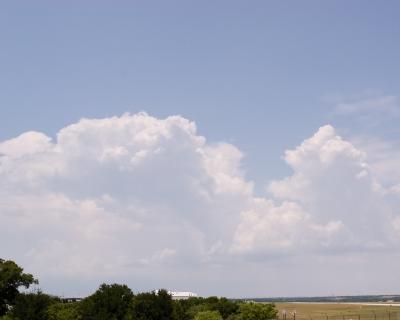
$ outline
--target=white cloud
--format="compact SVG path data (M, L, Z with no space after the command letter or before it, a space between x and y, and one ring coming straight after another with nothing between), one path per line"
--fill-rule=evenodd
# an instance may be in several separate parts
M381 114L384 113L394 116L395 115L399 115L400 109L400 105L399 101L397 97L392 95L366 95L357 99L353 99L346 101L341 101L336 105L335 110L337 114L345 115L369 113Z
M396 217L394 208L390 206L384 190L372 176L368 166L365 162L366 155L336 134L334 128L328 125L320 128L317 133L293 150L286 151L284 159L293 170L293 174L281 180L271 182L267 190L275 200L258 199L250 209L242 214L242 220L236 232L233 250L239 252L285 254L299 250L303 252L337 252L375 250L396 246L399 239L391 221Z
M235 146L225 143L210 144L204 137L197 135L195 123L179 116L157 119L144 113L101 119L84 119L61 130L54 141L42 133L30 132L0 144L0 251L7 257L16 259L41 278L52 276L74 278L76 282L89 277L98 282L110 277L138 280L160 273L178 282L204 284L204 278L213 277L216 268L227 268L240 262L259 261L260 266L277 256L320 255L353 251L380 251L397 246L399 238L399 212L395 211L399 196L394 186L387 188L380 185L366 161L368 155L337 135L333 127L325 126L295 149L286 151L284 159L293 170L292 176L271 182L266 197L254 197L252 182L246 180L241 163L243 155ZM190 273L202 269L190 277L176 278L176 272Z
M400 161L400 146L399 141L382 140L376 137L367 136L363 136L352 139L352 143L360 149L365 150L367 163L373 175L383 184L387 186L398 183L400 180L400 166L398 165Z
M312 215L305 211L303 207L297 203L285 201L281 205L277 205L272 202L265 199L254 199L254 207L242 213L242 220L239 225L236 232L232 248L232 252L236 254L245 254L265 256L282 256L299 252L303 254L322 249L327 250L336 245L336 241L335 237L343 232L345 227L341 221L330 221L325 224L317 224Z
M181 117L176 116L161 120L143 114L127 115L104 119L84 119L61 130L55 142L41 133L28 133L0 144L2 155L0 159L0 183L1 231L16 243L15 247L9 248L2 242L2 252L23 257L27 264L42 273L63 272L81 274L92 273L101 275L109 271L129 273L128 267L145 260L149 263L158 263L171 252L163 249L173 250L177 265L186 261L203 261L217 244L226 243L230 239L241 209L252 192L252 183L245 181L240 166L242 155L238 149L228 144L209 145L204 138L196 134L195 124ZM65 263L65 257L72 257L71 263ZM23 233L25 240L18 240ZM101 261L108 261L108 267ZM8 230L12 226L12 235Z
M262 198L254 199L253 205L249 210L242 212L242 219L236 231L234 244L231 250L235 253L244 253L248 252L260 254L266 253L281 254L286 254L294 248L302 248L304 239L303 234L309 223L310 217L300 206L293 202L285 202L279 206L276 205L271 201Z
M12 158L18 158L29 155L38 154L47 150L51 147L51 139L42 133L31 131L22 134L16 138L8 140L0 144L0 155L5 155Z
M156 263L164 263L170 259L170 258L175 256L176 254L176 250L169 248L165 248L161 250L156 252L152 255L150 257L146 257L139 260L140 263L144 265L148 265Z

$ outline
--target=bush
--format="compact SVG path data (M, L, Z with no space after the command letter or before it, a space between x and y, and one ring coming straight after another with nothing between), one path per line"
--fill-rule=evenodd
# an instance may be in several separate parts
M239 314L237 318L239 320L267 320L276 319L277 313L277 309L276 311L275 305L271 304L255 303L243 303L242 305L241 303L239 310Z
M194 318L197 313L205 311L218 311L223 319L228 319L231 315L236 314L239 308L239 302L229 300L225 298L210 297L208 298L190 298L186 300L181 300L175 301L175 320L189 320Z
M40 292L34 293L28 293L20 294L17 298L15 304L11 310L10 314L12 319L23 320L48 320L47 310L49 306L59 301L59 299L43 293L39 291Z
M223 319L219 312L217 311L204 311L197 313L197 314L194 318L194 320L221 320Z
M48 320L78 320L82 319L80 315L79 308L79 303L76 302L72 303L64 303L58 302L60 303L53 304L48 307L47 314Z

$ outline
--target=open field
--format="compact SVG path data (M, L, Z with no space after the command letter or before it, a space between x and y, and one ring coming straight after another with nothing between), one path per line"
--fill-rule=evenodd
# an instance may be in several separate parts
M368 303L298 303L292 302L288 303L280 302L275 304L279 311L279 319L313 320L400 320L400 305L397 303L390 304Z

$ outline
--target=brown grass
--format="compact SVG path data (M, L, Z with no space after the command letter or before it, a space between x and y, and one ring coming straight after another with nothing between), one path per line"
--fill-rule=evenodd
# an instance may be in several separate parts
M400 306L392 306L383 304L378 306L373 306L358 304L334 303L276 303L277 308L279 311L279 319L285 319L285 312L287 320L313 320L400 320Z

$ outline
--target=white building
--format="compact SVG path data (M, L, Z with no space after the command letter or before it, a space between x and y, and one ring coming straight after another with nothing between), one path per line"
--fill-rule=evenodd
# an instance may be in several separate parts
M197 297L199 296L195 293L191 292L180 292L168 291L168 292L171 296L173 300L179 300L188 299L192 297Z

